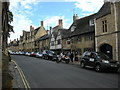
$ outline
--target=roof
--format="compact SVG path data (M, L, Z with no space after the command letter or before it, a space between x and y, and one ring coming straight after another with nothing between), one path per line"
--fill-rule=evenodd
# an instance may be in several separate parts
M52 33L55 39L56 38L57 38L58 33L60 29L64 29L65 28L61 27L58 25L59 26L55 26L53 29L53 32Z
M39 29L41 28L39 27L34 30L35 34L36 34Z
M66 29L60 29L61 34L62 38L64 38L68 37L68 34L69 36L71 32L69 31L71 30Z
M104 4L101 8L97 13L96 19L97 19L106 15L110 14L111 12L111 3L109 2L108 2L104 3Z
M66 37L71 37L77 35L88 33L93 32L95 31L95 27L94 26L90 26L89 24L90 20L93 20L95 18L96 14L96 13L89 16L84 17L73 22L73 23L68 30L69 35L68 33ZM71 31L71 29L74 25L75 26L75 30L73 31Z
M47 39L51 36L47 34L37 39L36 41L39 41Z

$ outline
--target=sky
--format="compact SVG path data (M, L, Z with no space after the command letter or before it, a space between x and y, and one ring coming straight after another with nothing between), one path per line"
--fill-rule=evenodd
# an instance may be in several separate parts
M18 40L21 34L22 36L22 32L23 30L28 31L30 31L30 27L31 25L35 28L40 27L41 24L39 23L42 21L44 21L44 26L46 30L49 30L49 27L54 27L58 25L58 20L61 19L63 20L63 27L67 29L68 29L73 22L73 14L78 14L79 18L81 18L87 16L91 14L93 14L99 11L99 10L102 6L104 4L104 0L10 0L10 11L12 11L13 15L13 22L10 24L15 27L13 28L15 33L12 33L11 31L11 35L7 42L9 42L13 40L18 38Z

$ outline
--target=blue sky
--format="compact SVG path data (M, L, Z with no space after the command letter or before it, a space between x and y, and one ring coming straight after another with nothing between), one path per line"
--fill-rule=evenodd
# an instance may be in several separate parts
M15 33L11 33L11 37L9 39L13 40L19 38L22 33L23 30L29 31L30 29L30 25L31 25L35 28L39 27L40 25L40 21L44 21L44 25L45 29L49 29L50 26L55 27L57 24L58 26L58 20L61 19L63 20L63 25L65 28L69 28L73 21L73 14L78 14L79 18L81 18L97 12L102 6L103 4L103 0L59 0L61 1L57 0L38 0L10 0L10 9L12 12L14 16L14 22L13 20L12 24L14 27L14 29Z

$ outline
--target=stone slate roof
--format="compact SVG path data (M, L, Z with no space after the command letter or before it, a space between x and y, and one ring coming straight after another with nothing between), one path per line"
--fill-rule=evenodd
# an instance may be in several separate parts
M73 23L68 30L68 33L70 33L66 35L66 39L68 37L70 37L82 34L93 32L95 31L95 27L94 26L90 26L89 22L91 21L89 20L93 20L95 18L96 14L92 14L92 15L84 17L73 22ZM75 30L73 31L71 31L72 26L76 26Z
M103 16L107 15L111 13L111 3L109 2L108 2L104 3L104 4L101 8L97 13L96 18L97 19Z
M36 41L39 41L47 39L51 36L47 34L37 39Z
M67 37L71 34L70 30L66 29L59 29L61 34L62 38L66 38Z

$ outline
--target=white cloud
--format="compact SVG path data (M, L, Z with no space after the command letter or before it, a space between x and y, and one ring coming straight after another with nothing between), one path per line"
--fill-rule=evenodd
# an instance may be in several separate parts
M69 20L67 19L63 16L53 16L51 17L45 17L44 22L44 27L45 25L46 29L49 29L49 27L54 27L58 25L59 18L60 19L64 20L63 21L63 26L64 28L68 28L70 25Z
M74 0L76 1L75 6L76 4L76 8L78 8L82 10L83 11L91 12L95 12L99 10L103 4L104 3L103 0Z
M13 28L15 33L11 33L10 38L7 40L13 40L20 37L21 34L22 36L22 30L24 30L29 31L30 29L30 25L31 25L36 28L35 24L34 26L32 20L28 18L28 15L32 15L30 11L29 10L33 8L31 6L34 1L35 3L33 4L37 4L36 3L35 1L37 0L10 0L10 10L12 11L13 15L13 22L11 24L15 27Z

